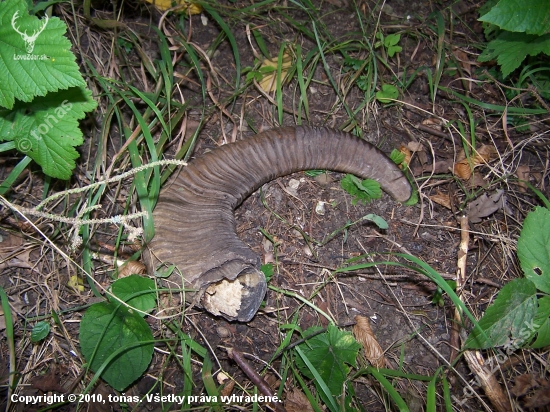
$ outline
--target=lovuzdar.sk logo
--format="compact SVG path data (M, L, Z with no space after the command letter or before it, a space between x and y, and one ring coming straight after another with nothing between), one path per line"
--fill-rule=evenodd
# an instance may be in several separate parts
M42 25L39 29L34 31L32 35L28 35L26 29L23 33L16 25L16 21L19 16L19 10L12 16L11 24L14 30L19 34L20 34L25 43L27 53L30 54L34 51L35 43L38 37L42 32L45 28L48 22L49 18L46 13L45 18Z

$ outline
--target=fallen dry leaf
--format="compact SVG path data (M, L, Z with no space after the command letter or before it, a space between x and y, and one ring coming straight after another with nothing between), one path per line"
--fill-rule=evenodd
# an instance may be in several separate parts
M85 289L83 279L77 276L78 275L73 275L72 277L71 275L67 283L68 288L77 293L84 292Z
M288 391L285 401L285 408L287 412L313 412L313 409L305 394L301 390L297 388L293 388L289 393Z
M482 187L486 186L487 183L483 176L479 173L471 175L473 176L468 180L468 187L471 188Z
M467 210L467 214L469 219L471 223L477 223L481 222L483 217L486 217L494 213L500 209L504 207L505 197L503 196L504 190L498 190L490 196L485 193L479 197L474 201L468 204Z
M430 117L422 121L421 123L426 126L432 127L433 129L441 131L442 121L439 119L434 117Z
M278 57L273 58L264 60L260 69L260 70L270 68L274 70L266 74L259 83L259 85L264 92L269 93L274 92L276 88L277 83L277 79ZM282 77L281 82L285 78L288 71L292 64L292 59L290 55L285 52L282 59L281 76Z
M532 389L539 386L536 377L529 373L521 375L516 377L514 382L515 384L513 388L511 388L510 393L515 396L518 397L522 396L528 393Z
M465 158L464 150L460 152L457 157L457 163L455 163L453 170L455 175L464 180L467 180L471 177L473 169L474 168L479 165L488 163L490 161L498 157L498 152L493 146L489 145L483 145L475 151L474 155L470 157L470 159Z
M120 269L118 274L118 278L121 278L129 276L133 274L142 275L147 273L147 270L144 264L140 262L136 261L127 261Z
M453 49L453 54L460 63L461 66L465 72L469 75L471 74L471 69L472 63L468 58L468 54L461 50L457 48Z
M405 155L405 157L402 163L402 165L408 166L410 163L411 158L412 154L410 149L406 146L403 143L398 150Z
M526 192L527 190L527 186L525 182L529 182L530 171L530 167L527 165L519 165L516 170L516 174L519 180L518 184L521 192Z
M537 390L536 390L533 396L526 401L525 406L528 409L536 409L541 408L549 404L550 404L550 383L547 382Z
M410 151L415 152L423 151L424 150L424 146L419 142L412 141L407 144L407 147Z
M174 3L177 6L181 6L180 10L184 11L188 11L192 15L201 13L203 9L200 4L196 4L188 0L145 0L149 3L154 5L158 8L163 11L167 10L173 7Z
M451 210L452 208L451 200L449 194L444 194L439 191L437 193L429 197L432 201L447 208Z
M465 159L455 163L453 170L454 174L460 178L464 180L468 180L471 177L472 173L473 165L471 166L467 159Z
M57 365L53 364L49 370L46 374L36 376L31 379L32 387L36 388L45 393L52 391L55 392L64 393L66 389L59 385L60 376L58 376L58 370Z
M109 400L109 396L112 395L112 391L108 388L106 384L102 382L100 382L93 391L93 395L100 396L107 401L101 402L89 402L87 412L108 412L113 410L111 403Z
M365 352L365 356L372 365L378 368L383 368L386 364L386 360L384 356L384 352L375 337L370 326L369 318L362 316L355 316L356 325L353 328L353 333L356 339L363 347Z
M228 380L226 384L224 385L220 391L220 394L223 396L230 396L232 393L235 385L235 381L233 380Z

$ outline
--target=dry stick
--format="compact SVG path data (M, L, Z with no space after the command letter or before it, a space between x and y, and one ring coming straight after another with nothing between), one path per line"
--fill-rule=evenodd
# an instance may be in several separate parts
M484 367L485 362L480 351L475 351L465 350L464 357L471 371L475 373L478 378L479 383L492 404L498 412L512 412L512 406L509 398L504 392L493 372ZM461 231L461 240L458 253L456 281L457 285L457 294L459 299L463 300L462 291L465 284L467 255L469 247L469 228L468 217L463 214L459 219ZM461 311L455 306L454 321L451 330L450 347L451 345L451 363L455 357L459 344L459 336L461 324Z
M272 398L275 396L272 391L269 385L251 366L244 358L242 353L232 348L228 348L227 352L230 358L236 362L237 364L252 382L260 391L264 395ZM275 411L280 412L287 412L283 405L278 402L270 402L269 405L272 406Z

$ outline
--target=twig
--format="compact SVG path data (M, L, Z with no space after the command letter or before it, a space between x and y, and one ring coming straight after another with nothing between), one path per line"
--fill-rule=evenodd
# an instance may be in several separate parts
M252 382L253 384L257 386L261 393L266 396L273 398L275 395L272 391L269 385L251 366L244 358L242 353L232 348L228 348L227 350L229 357L237 363L237 364ZM271 402L270 404L276 412L286 412L286 409L282 405L277 402Z

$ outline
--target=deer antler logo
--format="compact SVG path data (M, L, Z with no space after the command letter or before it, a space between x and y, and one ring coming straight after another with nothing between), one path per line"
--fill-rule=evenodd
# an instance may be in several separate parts
M35 41L45 28L48 22L49 18L47 14L45 16L45 20L41 28L37 30L30 36L26 33L28 31L22 32L17 28L15 24L19 14L19 10L13 15L11 23L13 28L16 32L20 34L25 43L27 53L32 53L35 45Z

